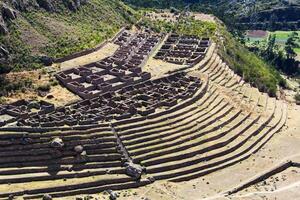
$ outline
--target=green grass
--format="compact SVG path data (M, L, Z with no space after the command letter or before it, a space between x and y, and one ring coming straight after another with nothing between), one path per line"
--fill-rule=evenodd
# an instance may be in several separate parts
M247 45L251 45L256 42L258 41L261 42L266 42L269 35L272 34L272 35L275 34L276 36L276 43L280 46L278 47L284 48L285 43L287 40L289 36L293 31L276 31L274 32L268 32L267 36L263 37L254 37L246 36ZM300 48L296 48L294 49L297 54L300 55ZM300 37L300 31L296 31L299 35ZM300 46L300 41L298 43ZM248 42L247 39L247 38L249 38Z
M267 63L253 53L247 50L246 48L233 38L233 37L227 30L223 25L219 25L219 31L224 38L223 42L224 46L221 46L219 52L225 62L228 63L231 68L238 74L243 77L245 81L258 88L260 91L268 93L271 97L276 95L277 87L279 85L284 86L285 82L278 72L274 69Z
M113 36L121 27L132 24L136 21L139 16L135 11L118 0L90 0L88 4L82 6L74 13L63 6L58 7L59 12L51 13L47 12L41 9L34 9L27 12L20 12L20 16L10 24L10 34L6 36L0 36L0 42L8 49L12 56L10 63L14 71L22 70L35 69L41 67L39 59L39 55L46 55L51 57L58 58L86 49L94 47L100 43Z
M300 48L296 48L295 51L297 54L300 54Z
M281 41L282 40L287 40L289 36L293 31L276 31L274 32L269 32L270 34L274 34L276 35L276 39ZM296 31L299 35L300 37L300 31Z
M186 18L182 19L176 24L169 22L160 20L152 21L149 19L144 18L140 23L140 25L147 26L153 28L155 31L160 32L174 32L178 34L191 35L196 35L200 37L214 37L217 27L217 25L213 22L202 21L191 19L193 18Z

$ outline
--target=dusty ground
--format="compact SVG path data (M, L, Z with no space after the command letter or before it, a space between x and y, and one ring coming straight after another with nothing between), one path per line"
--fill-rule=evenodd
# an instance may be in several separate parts
M53 75L49 75L48 73L45 73L40 70L36 70L34 71L21 72L11 73L7 74L6 78L13 82L20 79L24 80L28 79L32 81L32 88L25 90L21 91L17 91L9 94L8 96L3 98L3 100L7 103L11 103L21 99L30 100L34 99L35 100L44 100L52 103L56 106L62 106L78 100L80 99L80 98L69 91L68 90L57 83L52 85L50 84L56 81ZM44 97L39 96L37 90L36 90L39 86L43 85L46 85L49 84L52 86L48 94ZM52 98L48 98L46 97L51 97L52 95Z
M147 17L152 20L156 20L172 22L177 22L178 18L179 15L177 15L173 13L172 14L169 10L165 10L161 12L149 12L146 14L146 18Z
M106 57L113 55L113 53L117 50L119 46L115 44L109 42L103 47L97 51L87 55L83 56L70 60L64 62L60 64L60 70L64 70L78 66L87 64L89 63L98 61L105 58Z
M196 20L207 21L211 22L215 22L215 17L212 15L200 13L193 13L193 17L194 16Z

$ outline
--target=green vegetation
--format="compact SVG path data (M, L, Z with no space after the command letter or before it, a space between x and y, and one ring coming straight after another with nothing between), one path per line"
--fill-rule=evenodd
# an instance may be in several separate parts
M231 33L230 34L224 26L220 26L219 30L223 41L219 41L222 45L220 49L220 53L223 58L236 73L243 77L245 81L249 82L252 85L256 87L261 91L266 92L271 96L276 96L277 87L278 85L285 86L286 84L284 80L274 68L256 55L245 48L242 44L235 40Z
M277 87L278 85L285 86L286 84L284 80L280 75L274 68L259 57L251 52L235 39L232 34L227 31L227 30L223 25L212 22L208 22L198 21L191 18L183 18L179 20L178 24L173 24L169 22L161 21L142 20L143 25L147 25L153 27L159 31L173 31L180 34L197 35L201 37L210 37L218 41L218 43L222 45L219 52L228 65L238 74L244 78L244 80L250 83L261 91L266 92L271 96L276 96ZM222 40L215 36L217 29L221 36L222 36Z
M46 92L50 91L51 87L50 83L46 83L48 84L39 85L37 88L38 91Z
M0 76L0 98L4 96L6 96L10 93L14 92L19 91L25 92L27 89L32 88L33 84L32 85L32 80L28 79L19 79L12 81L9 80L2 76Z
M295 75L297 76L300 72L298 67L298 63L295 59L299 50L300 44L299 32L284 32L280 31L280 32L269 33L269 38L258 41L250 42L252 41L247 40L246 45L249 49L257 54L263 58L278 69L284 73L291 75Z
M223 21L224 21L229 28L251 29L284 30L295 30L300 28L299 18L300 6L300 0L294 0L285 1L279 0L272 0L268 1L262 0L249 1L239 0L232 1L218 0L164 0L160 1L154 0L123 0L126 2L134 6L146 8L166 8L175 7L181 9L188 8L192 11L198 12L200 11L214 14Z
M179 22L175 24L173 23L161 20L151 21L150 19L146 19L144 18L139 24L147 27L150 27L156 31L159 32L173 32L179 34L192 35L196 35L200 37L213 37L217 28L217 25L213 22L202 21L196 20L190 17L186 18L183 18L179 20Z
M63 6L58 7L56 12L51 13L41 9L34 9L27 12L20 12L20 17L9 24L10 33L6 36L0 36L0 43L10 52L11 58L7 64L15 71L26 69L35 69L41 66L40 57L44 55L55 58L59 58L81 50L93 47L114 35L122 27L134 23L138 17L135 11L118 0L92 0L87 4L81 6L76 12L70 10ZM0 69L6 67L3 63Z

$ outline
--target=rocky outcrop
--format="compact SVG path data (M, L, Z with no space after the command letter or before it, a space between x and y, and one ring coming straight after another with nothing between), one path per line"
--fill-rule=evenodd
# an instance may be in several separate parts
M13 20L17 18L17 12L11 8L4 4L2 8L1 9L2 16L4 20Z
M62 4L70 10L75 11L79 9L79 7L89 2L87 1L89 0L6 0L2 2L0 0L0 34L7 34L9 30L8 29L6 21L9 20L13 20L17 18L17 11L21 12L23 11L27 11L37 9L43 9L49 12L58 12L60 7L60 4Z
M49 0L37 0L38 5L42 8L49 12L54 12L55 10L53 5L51 1Z
M133 177L137 179L140 179L144 170L140 165L135 164L132 162L129 162L125 163L126 170L126 174L129 176Z
M13 20L17 18L17 12L13 9L7 5L5 4L0 4L0 33L1 35L6 34L8 33L8 29L6 23L6 21L11 20Z
M5 24L0 22L0 34L7 34L8 32L8 30Z
M70 10L74 11L78 10L80 6L87 3L89 1L87 0L63 0L64 3Z
M51 144L50 144L52 148L54 148L59 149L64 147L64 143L62 139L60 138L54 138L51 142Z

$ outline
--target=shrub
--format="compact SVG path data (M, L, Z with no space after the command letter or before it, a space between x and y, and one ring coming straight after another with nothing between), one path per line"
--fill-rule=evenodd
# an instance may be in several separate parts
M300 105L300 93L297 93L295 96L296 104Z
M42 84L44 85L39 85L37 88L38 91L47 92L51 89L51 85L49 84Z

